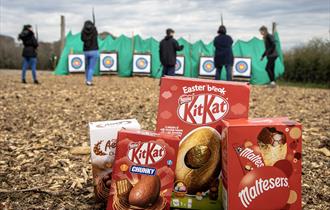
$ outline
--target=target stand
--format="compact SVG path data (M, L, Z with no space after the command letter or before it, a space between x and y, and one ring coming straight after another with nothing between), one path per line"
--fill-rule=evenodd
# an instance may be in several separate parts
M199 77L204 78L210 78L210 77L214 78L216 73L216 69L214 63L214 58L209 56L202 56L200 57L199 68Z
M176 60L175 71L175 75L183 76L185 72L185 57L182 55L177 55Z
M139 75L146 76L151 75L151 54L149 53L134 53L133 56L133 71L132 69L133 75Z
M118 74L118 53L114 51L109 51L111 52L101 52L100 55L100 72L103 74Z
M234 60L234 62L232 76L233 81L240 81L249 82L251 78L251 58L249 57L235 57Z
M85 72L85 58L84 54L69 54L68 57L68 65L69 73L80 73Z

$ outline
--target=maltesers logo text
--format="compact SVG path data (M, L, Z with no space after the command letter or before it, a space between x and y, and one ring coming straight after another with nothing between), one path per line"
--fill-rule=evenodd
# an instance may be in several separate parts
M253 150L249 148L245 148L239 155L246 158L252 162L258 167L262 167L265 166L262 159L261 155L257 154L255 154Z
M260 178L256 180L255 181L254 185L249 187L247 186L241 190L238 194L239 197L242 204L245 208L248 208L253 201L260 196L261 196L268 191L271 191L277 188L287 188L289 187L288 178L286 177L278 177L274 178L264 179Z
M223 118L227 114L229 109L229 105L228 101L224 98L218 95L212 94L201 94L197 95L184 95L179 98L178 110L177 111L179 118L183 121L191 124L195 124L200 125L212 123L217 121Z
M159 144L153 142L149 142L143 143L137 142L139 143L132 143L129 145L129 149L127 155L130 161L137 164L142 165L147 165L154 164L160 161L165 157L166 153L165 147Z

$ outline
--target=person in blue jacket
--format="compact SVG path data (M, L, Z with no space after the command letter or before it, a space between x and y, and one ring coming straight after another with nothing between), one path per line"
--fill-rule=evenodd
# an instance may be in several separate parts
M226 71L226 80L231 82L232 78L232 68L234 60L232 49L233 40L230 36L226 34L226 29L224 25L221 25L218 30L218 36L216 36L213 42L215 48L215 52L214 63L216 70L215 80L220 80L221 72L223 67L225 67Z
M29 24L23 26L23 31L19 34L18 39L22 41L24 46L22 54L23 58L22 73L22 83L26 83L26 71L29 66L31 67L33 80L35 84L39 84L37 77L36 69L37 63L37 54L38 42L36 38L32 29L32 26Z
M97 62L99 55L98 49L99 49L97 36L98 38L98 33L94 23L92 21L88 20L84 23L84 25L81 34L81 39L83 42L83 49L86 59L87 66L86 71L86 84L87 86L91 86L93 85L92 80L93 78L94 68L97 63Z

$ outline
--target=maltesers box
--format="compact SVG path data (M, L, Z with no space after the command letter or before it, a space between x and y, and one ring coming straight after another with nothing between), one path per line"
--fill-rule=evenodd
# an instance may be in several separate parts
M222 148L222 170L223 192L223 206L225 210L297 210L301 209L301 184L302 142L302 129L300 124L287 118L259 118L257 119L249 119L227 120L222 121L224 128L222 132L223 141Z
M134 119L130 119L126 120L102 121L89 123L90 134L91 156L92 169L94 185L94 190L97 201L101 201L106 202L109 194L109 190L111 183L111 177L115 155L117 136L118 131L123 128L132 129L140 129L139 123Z
M220 121L223 119L248 118L250 86L246 83L232 82L199 79L195 79L179 77L164 77L161 81L157 125L157 131L177 135L181 137L176 170L175 188L172 195L171 207L177 208L217 210L221 208L221 183L220 179L221 167L221 130Z
M112 176L112 180L108 203L107 210L144 209L157 210L170 209L170 198L174 183L174 173L177 157L177 152L179 144L179 138L176 136L156 133L156 132L142 130L138 131L121 130L118 134L117 148L116 150L114 170Z

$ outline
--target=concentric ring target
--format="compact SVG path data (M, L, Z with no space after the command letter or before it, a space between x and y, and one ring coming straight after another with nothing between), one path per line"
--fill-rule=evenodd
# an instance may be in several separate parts
M102 62L103 62L104 67L109 68L111 68L114 64L114 58L110 56L106 56L104 57Z
M176 59L175 71L177 72L178 71L181 69L182 65L181 61L178 59Z
M209 73L213 71L215 67L214 66L214 62L211 60L207 60L203 63L203 67L202 65L204 71L208 72Z
M147 68L148 64L148 62L145 58L141 57L142 58L138 58L136 61L136 65L138 69L143 70Z
M80 69L81 68L83 63L82 59L78 57L74 57L71 61L71 66L75 69Z
M241 73L245 73L248 69L248 64L244 61L240 61L236 63L235 68L237 72Z

